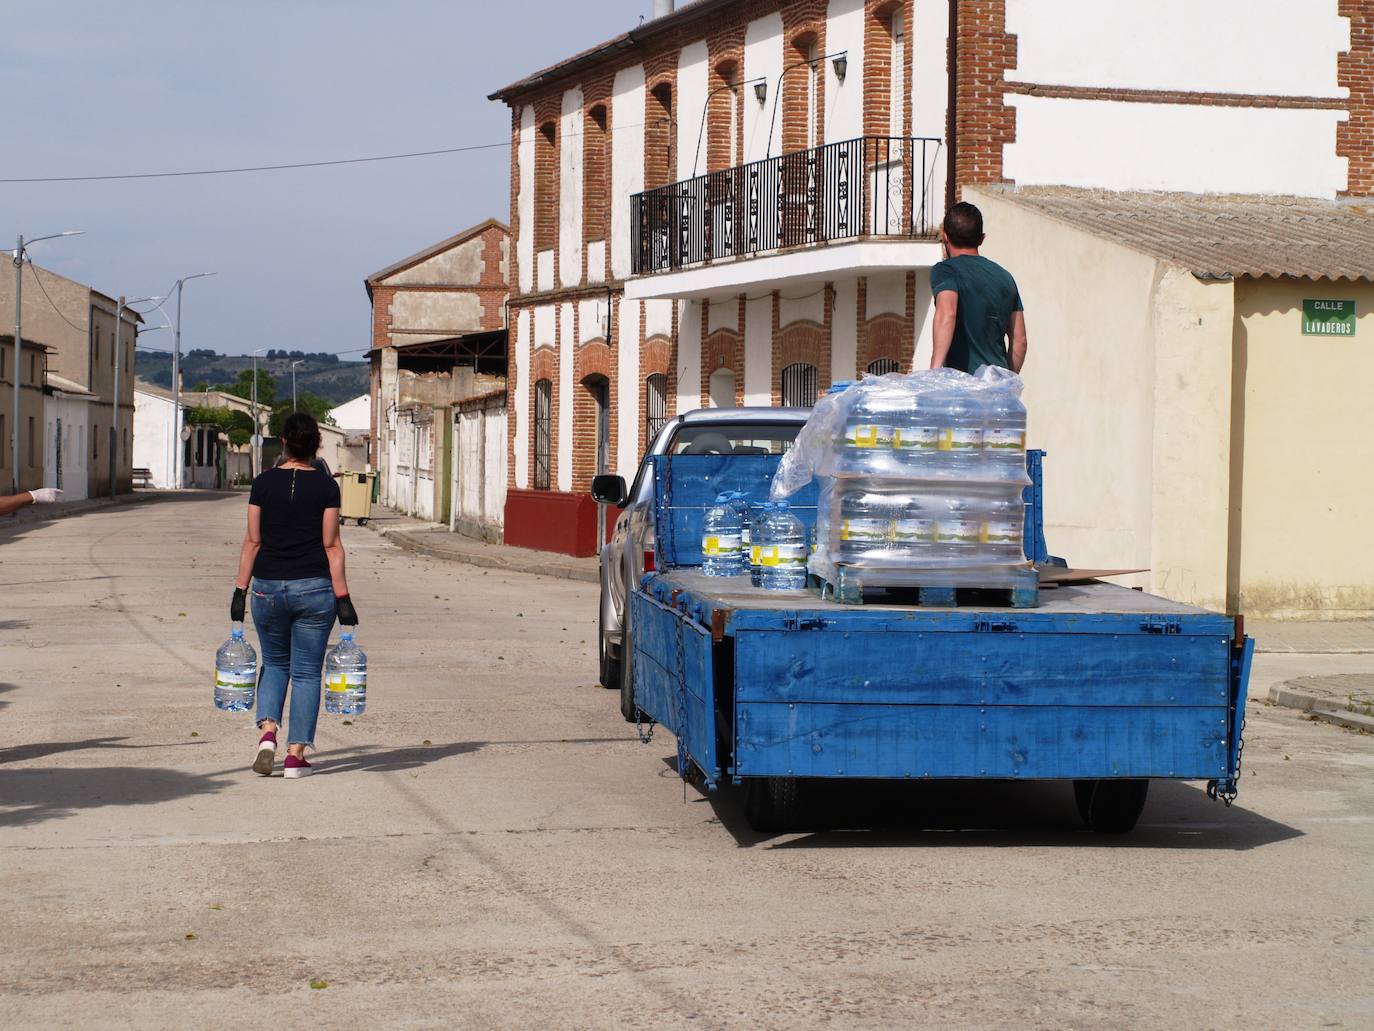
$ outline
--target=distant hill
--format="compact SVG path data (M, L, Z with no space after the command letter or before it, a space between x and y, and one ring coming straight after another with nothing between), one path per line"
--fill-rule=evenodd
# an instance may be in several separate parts
M305 353L304 363L296 368L297 391L314 393L337 405L369 391L369 364L365 362L343 362L333 355ZM252 357L223 355L204 349L194 349L183 354L181 363L183 387L190 390L203 380L213 386L234 381L241 370L252 370ZM171 355L164 352L137 350L136 355L136 375L140 380L171 389ZM258 365L277 379L277 396L289 399L291 387L291 361L301 358L302 352L276 352L288 357L259 357Z

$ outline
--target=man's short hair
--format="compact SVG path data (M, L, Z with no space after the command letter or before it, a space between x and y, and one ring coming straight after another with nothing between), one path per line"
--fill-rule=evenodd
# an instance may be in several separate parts
M983 219L981 213L977 207L967 202L961 202L952 206L945 217L943 224L944 232L953 246L964 248L978 248L984 239Z

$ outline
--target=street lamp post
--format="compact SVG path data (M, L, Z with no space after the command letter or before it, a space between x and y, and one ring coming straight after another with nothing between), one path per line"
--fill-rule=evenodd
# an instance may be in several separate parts
M134 304L163 300L161 296L152 296L127 300L122 294L117 301L114 346L114 364L113 419L112 423L114 439L110 457L111 468L110 481L110 495L112 499L116 497L122 443L120 421L121 398L120 391L120 376L123 357L122 352L122 316L125 309Z
M14 366L14 403L12 435L13 444L12 453L12 494L18 494L20 487L19 457L20 453L21 366L22 344L22 269L26 247L33 243L70 236L83 235L84 231L66 231L32 239L26 242L22 234L18 235L13 261L16 271L15 303Z
M291 362L292 390L292 412L298 411L297 401L296 380L296 374L295 370L298 365L303 364L303 360L295 360Z
M182 413L180 374L181 332L181 303L183 286L188 280L216 275L216 272L202 272L178 279L176 283L177 302L172 363L172 388L174 404L173 432L171 437L173 480L173 487L179 489L182 485L183 464L180 459Z
M261 472L261 428L259 422L258 391L258 355L263 353L265 349L261 348L252 352L253 362L253 373L251 389L251 396L253 431L251 441L253 474L254 478Z

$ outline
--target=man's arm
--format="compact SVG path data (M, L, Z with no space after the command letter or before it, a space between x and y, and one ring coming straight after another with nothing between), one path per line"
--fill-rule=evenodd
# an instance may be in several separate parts
M1010 340L1009 359L1011 371L1019 374L1024 364L1027 352L1028 342L1024 315L1023 311L1017 310L1012 315L1009 336Z
M952 343L955 328L959 297L958 292L953 290L942 290L935 296L935 311L933 329L933 347L930 367L933 369L943 367Z

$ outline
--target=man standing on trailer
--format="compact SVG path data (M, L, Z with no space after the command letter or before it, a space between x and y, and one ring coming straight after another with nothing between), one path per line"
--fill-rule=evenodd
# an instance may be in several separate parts
M974 374L983 365L1001 366L1019 374L1026 358L1027 338L1023 308L1016 282L1007 270L978 253L984 238L982 213L973 205L963 201L951 207L942 224L941 237L946 257L931 269L931 287L935 302L931 368L947 367Z

